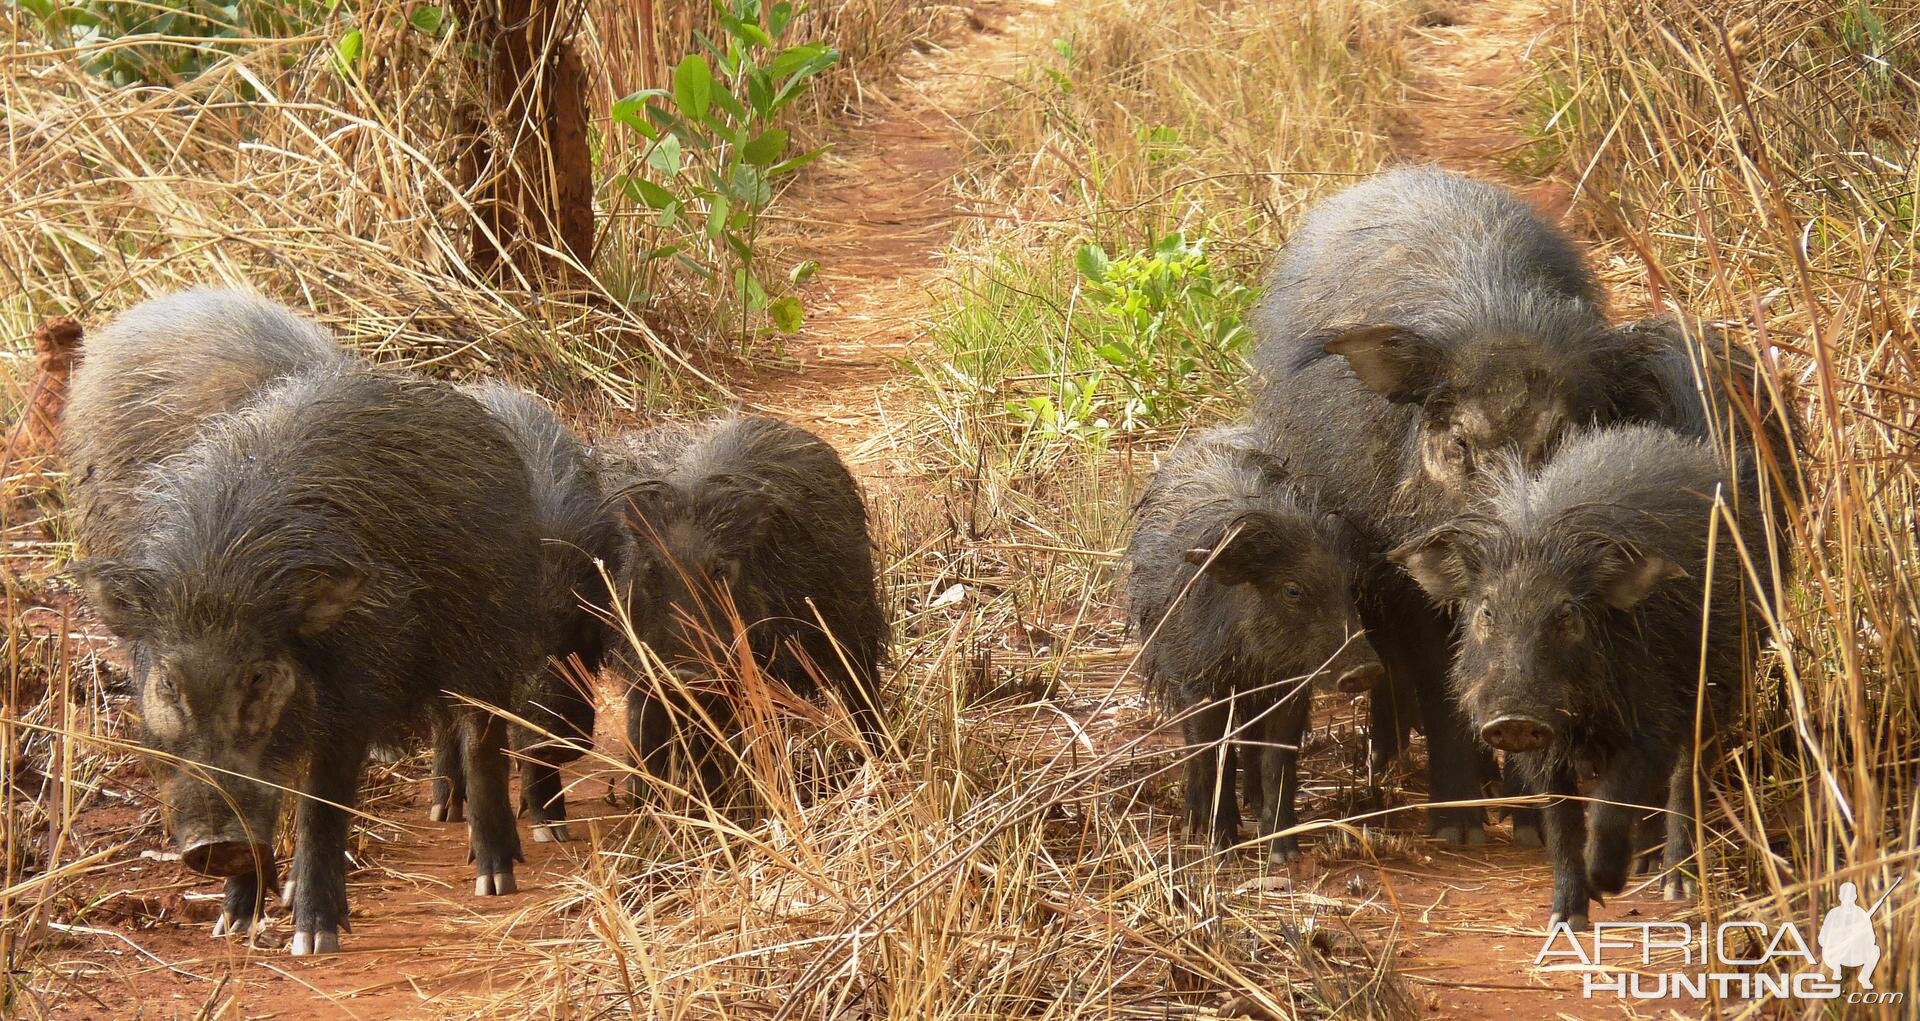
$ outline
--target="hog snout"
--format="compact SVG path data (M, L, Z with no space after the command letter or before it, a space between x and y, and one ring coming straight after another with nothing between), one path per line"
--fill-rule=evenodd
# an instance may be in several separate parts
M1554 738L1552 729L1545 723L1537 719L1520 715L1506 715L1493 719L1480 727L1480 738L1490 746L1501 751L1514 752L1528 752L1543 751L1552 745Z
M1336 680L1336 686L1339 691L1350 693L1362 693L1374 690L1385 677L1384 667L1376 661L1360 665L1341 673Z
M272 861L271 849L242 840L224 839L212 839L198 842L186 847L181 854L181 861L187 867L202 874L222 878L255 873Z

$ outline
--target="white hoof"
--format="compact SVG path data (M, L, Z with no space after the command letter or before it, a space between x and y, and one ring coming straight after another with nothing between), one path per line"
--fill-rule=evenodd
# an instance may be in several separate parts
M476 877L474 892L477 897L498 896L517 893L517 885L511 871L489 874L481 874Z
M339 939L338 932L333 930L322 930L317 932L307 931L295 931L290 947L290 953L294 956L304 956L337 953L339 949Z

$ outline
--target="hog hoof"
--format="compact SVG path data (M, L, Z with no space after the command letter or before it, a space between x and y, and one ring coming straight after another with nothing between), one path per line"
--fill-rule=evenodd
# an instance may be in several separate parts
M251 937L257 923L250 919L243 920L223 911L212 927L211 934L212 938L221 938L236 935L246 935Z
M1570 915L1556 912L1551 915L1548 927L1549 931L1562 924L1574 931L1586 931L1589 927L1589 917L1583 912Z
M429 807L429 820L433 822L456 823L465 821L463 806L459 801L448 804L435 803Z
M476 897L499 896L517 893L517 886L512 871L488 874L482 873L476 877L474 892Z
M1668 876L1663 882L1663 900L1670 902L1687 902L1697 900L1699 892L1697 882L1691 877L1677 874Z
M294 933L290 948L291 956L304 956L335 953L339 952L339 935L337 930L324 929L316 931L299 930Z
M566 825L562 823L532 825L531 830L532 837L535 842L569 842L571 837Z
M1515 824L1512 834L1512 843L1518 847L1530 849L1537 849L1544 846L1544 841L1542 833L1539 827L1531 824Z
M1449 823L1437 827L1433 834L1452 847L1469 846L1481 846L1486 844L1488 839L1484 826Z
M293 905L296 894L296 880L290 875L281 886L278 895L284 905Z

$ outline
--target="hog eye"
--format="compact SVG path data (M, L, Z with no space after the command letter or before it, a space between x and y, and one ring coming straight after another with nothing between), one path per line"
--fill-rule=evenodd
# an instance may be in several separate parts
M177 693L175 683L169 675L162 671L156 671L153 678L153 683L157 691L163 696L172 697Z
M1556 609L1556 620L1562 627L1569 628L1575 627L1579 624L1578 609L1572 602L1561 602Z
M1491 610L1490 605L1486 603L1482 603L1477 609L1474 616L1475 623L1483 629L1491 625L1493 616Z
M1289 599L1298 600L1304 597L1304 589L1301 584L1296 581L1288 580L1282 586L1282 592Z

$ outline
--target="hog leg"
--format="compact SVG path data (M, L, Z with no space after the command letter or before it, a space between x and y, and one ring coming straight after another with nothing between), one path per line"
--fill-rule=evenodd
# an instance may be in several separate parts
M647 682L643 680L631 686L628 694L627 709L628 740L636 757L636 769L628 784L637 806L647 798L650 778L669 779L672 774L672 747L676 729L670 708L665 701L643 687Z
M1679 756L1669 778L1667 808L1665 819L1665 848L1662 858L1663 878L1663 899L1670 901L1695 900L1699 894L1699 881L1687 870L1694 857L1694 819L1695 805L1693 771L1695 759L1690 750Z
M340 931L349 927L346 876L348 810L356 803L360 778L367 756L366 740L335 733L331 742L318 746L326 750L312 757L305 792L295 808L297 843L292 872L292 910L294 930L290 951L295 956L338 952Z
M1515 846L1532 849L1542 847L1544 843L1541 809L1530 806L1512 806L1505 811L1512 824L1512 841ZM1524 797L1533 793L1526 782L1525 773L1510 756L1502 767L1503 794L1508 797Z
M470 791L469 812L470 857L476 866L475 896L503 895L517 892L513 868L515 861L524 861L508 789L508 760L505 753L508 725L500 718L484 712L468 711L463 714L466 775Z
M1578 798L1577 778L1570 764L1546 767L1546 776L1536 778L1545 793L1559 796L1548 804L1545 812L1547 847L1553 868L1554 886L1549 928L1563 922L1576 931L1588 928L1588 908L1592 898L1583 851L1586 841L1586 803Z
M460 729L456 722L449 720L436 720L433 729L434 754L432 799L429 810L429 821L454 823L463 821L466 796L466 779Z
M1262 781L1263 799L1259 814L1261 835L1266 838L1297 826L1296 803L1299 775L1298 763L1301 745L1309 721L1310 691L1303 685L1271 711L1261 727L1266 738L1259 750L1258 763ZM1288 834L1267 841L1268 862L1287 865L1301 855L1298 835Z
M214 925L211 934L216 937L252 932L264 913L264 893L274 891L277 886L276 863L269 861L257 864L266 869L267 881L263 884L258 871L229 877L225 882L222 911Z
M558 660L550 665L545 688L529 701L523 716L539 729L513 728L514 745L525 753L520 763L522 808L531 816L531 832L535 842L569 841L564 785L556 766L574 760L590 749L597 711L590 693L584 690ZM587 657L582 657L582 670L587 678L592 676Z
M532 759L523 759L520 763L521 791L522 804L530 816L532 837L537 842L566 842L571 838L566 823L567 816L562 777L555 766Z
M1240 793L1241 803L1258 815L1267 801L1262 772L1264 760L1261 750L1265 740L1264 729L1255 728L1259 738L1252 742L1235 742L1234 757L1235 768L1241 783Z
M1430 801L1437 802L1475 801L1481 797L1481 780L1491 761L1481 750L1449 690L1447 673L1452 658L1449 623L1418 594L1397 592L1378 606L1362 605L1363 620L1386 670L1388 686L1409 685L1417 701L1428 743ZM1485 844L1484 813L1477 805L1428 809L1429 831L1454 846Z
M1237 779L1229 769L1234 759L1228 734L1232 715L1232 700L1213 700L1190 712L1183 721L1187 760L1185 797L1189 827L1194 834L1209 833L1215 850L1225 850L1237 843L1239 818L1235 788Z
M1602 894L1617 894L1625 888L1631 869L1637 830L1642 820L1654 811L1673 771L1672 756L1645 749L1638 753L1616 756L1595 785L1586 855L1588 877L1595 891Z

